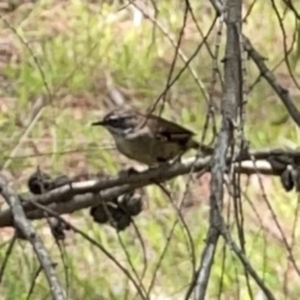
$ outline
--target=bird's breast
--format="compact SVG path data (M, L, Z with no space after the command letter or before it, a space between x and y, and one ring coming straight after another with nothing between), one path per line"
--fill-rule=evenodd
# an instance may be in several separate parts
M182 150L182 148L179 144L171 142L167 142L162 140L158 140L148 135L143 135L132 138L127 138L124 136L119 135L115 135L114 138L116 145L117 149L123 154L131 159L135 160L148 165L153 165L163 161L168 161L176 157Z

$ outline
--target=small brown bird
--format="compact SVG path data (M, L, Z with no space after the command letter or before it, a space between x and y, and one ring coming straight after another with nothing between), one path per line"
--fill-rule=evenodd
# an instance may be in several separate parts
M123 154L129 158L145 164L149 166L165 163L173 159L178 158L185 152L190 149L200 149L206 155L211 155L213 150L207 146L201 145L193 139L194 133L191 131L177 124L155 115L144 115L132 109L125 108L120 108L114 110L106 115L102 121L92 123L93 126L104 126L110 133L114 139L116 144L116 148Z

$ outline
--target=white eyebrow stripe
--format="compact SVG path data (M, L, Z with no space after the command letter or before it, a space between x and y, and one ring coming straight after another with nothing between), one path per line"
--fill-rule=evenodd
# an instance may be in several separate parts
M119 117L115 115L112 115L108 117L108 120L114 120L119 119Z

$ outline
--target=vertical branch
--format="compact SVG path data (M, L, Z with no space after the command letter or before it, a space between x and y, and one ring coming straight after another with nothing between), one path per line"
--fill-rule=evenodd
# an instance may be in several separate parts
M58 280L54 267L53 263L50 256L41 239L35 231L33 226L27 219L22 206L18 197L16 193L8 185L5 178L1 174L0 179L0 192L3 197L6 201L10 207L12 211L14 223L17 229L19 229L22 234L31 244L35 252L47 279L49 286L50 291L52 295L52 299L57 300L66 300L65 292L62 288Z
M207 235L206 245L202 254L199 272L196 282L195 295L195 299L200 300L205 298L208 283L218 241L221 233L220 228L222 224L221 212L223 207L224 188L223 190L224 174L226 167L226 159L227 149L233 144L234 132L234 128L236 123L237 113L237 109L241 100L242 102L240 90L242 85L241 70L241 58L239 38L241 14L241 0L228 0L225 9L225 21L227 25L226 35L227 35L224 65L224 91L221 105L222 107L222 124L217 139L211 163L210 204L210 223Z
M238 35L240 63L239 70L240 74L239 89L239 99L236 123L237 129L235 140L234 155L235 155L234 160L236 160L238 153L247 147L247 143L244 130L246 111L247 96L246 67L247 53L244 48L242 33L242 21L243 20L239 19L236 25L236 30ZM230 179L230 183L232 187L232 192L231 194L234 206L234 212L240 246L243 254L246 256L245 240L244 227L244 221L243 204L241 196L241 173L237 172L237 168L233 165L231 165ZM248 293L251 299L253 299L253 294L250 282L248 271L245 266L244 271ZM241 166L241 162L239 159L239 167Z
M215 50L213 56L213 60L212 79L210 84L209 93L208 112L206 115L201 141L201 143L204 143L205 138L208 126L209 126L210 118L212 118L212 130L213 138L212 142L214 142L214 140L217 135L216 122L215 117L214 96L213 98L215 85L217 81L217 75L219 72L220 78L221 76L220 73L218 63L220 49L222 32L223 28L224 19L223 18L223 14L221 14L219 18L219 23L215 44ZM223 84L222 77L221 80L222 88Z

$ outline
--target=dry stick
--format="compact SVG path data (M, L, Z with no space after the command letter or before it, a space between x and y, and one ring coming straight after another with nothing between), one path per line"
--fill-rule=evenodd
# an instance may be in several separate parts
M178 48L178 54L185 65L184 66L178 74L174 77L172 81L170 81L168 86L167 87L158 97L155 101L156 102L161 99L168 90L174 83L182 73L186 68L187 68L191 75L194 79L207 103L208 99L208 95L203 82L202 82L194 68L191 67L190 64L191 61L201 49L203 44L205 43L207 38L203 40L203 41L195 51L190 57L187 57L181 48ZM156 26L169 41L174 48L176 48L176 42L172 36L157 19L150 14L146 12L140 7L135 3L131 3L135 6Z
M202 135L201 141L203 142L204 140L208 125L210 117L212 117L213 121L213 134L217 133L216 132L215 128L215 120L213 107L212 100L212 95L210 92L208 95L208 99L206 99L208 106L208 114L206 114L206 119L204 125L204 129ZM210 50L209 46L207 46L206 40L209 35L214 27L215 24L217 20L216 17L213 21L209 30L208 31L207 35L204 37L201 30L198 25L191 6L190 5L189 1L187 0L186 2L189 9L192 17L203 39L204 44L208 47L208 50ZM183 196L180 202L180 208L183 203L187 193L191 177L191 173L193 172L193 166L190 173L189 172L189 177L186 184L186 188ZM193 272L192 281L194 281L197 276L197 271L196 273L194 269ZM197 154L196 159L200 156L200 150ZM192 244L192 249L194 250ZM214 76L215 72L213 72Z
M126 257L128 263L133 273L137 280L137 282L141 290L144 294L143 299L148 300L150 300L145 287L142 281L142 279L139 275L131 259L129 251L127 249L119 232L117 232L118 240L123 250ZM111 214L109 210L108 211L107 203L103 201L103 205L105 212L108 217L110 222L113 223L113 219Z
M254 89L260 81L262 77L262 76L261 72L256 78L251 84L251 85L248 86L248 97L249 95ZM272 73L276 71L284 62L284 58L281 58L281 59L275 66L270 69L270 73L271 71Z
M248 8L246 13L244 17L243 18L242 22L245 23L247 23L247 19L250 15L257 1L258 3L258 0L257 0L253 0L249 7Z
M282 101L286 108L288 112L296 124L300 127L300 114L297 108L294 104L289 94L289 91L281 86L277 81L274 75L270 71L267 67L264 61L264 58L254 49L249 40L249 39L244 36L244 39L245 47L249 55L253 60L256 64L260 71L262 75L267 81Z
M99 153L100 150L114 150L116 149L115 145L109 142L110 143L102 143L102 145L101 147L93 148L78 148L70 150L68 150L57 152L53 151L47 152L42 152L26 155L14 155L14 154L11 156L2 156L3 159L24 159L41 157L45 156L49 157L49 156L57 154L62 155L68 155L74 153L91 152L96 151ZM33 138L32 141L34 140Z
M295 15L295 16L299 21L300 19L300 15L299 13L294 6L292 2L292 0L283 0L283 1L290 10L292 10L292 11Z
M214 19L206 35L204 35L198 25L191 6L188 0L186 0L186 9L185 16L188 11L189 11L201 35L202 39L201 43L199 45L198 50L199 48L199 51L203 44L210 50L209 46L207 44L207 40L214 27L215 21L216 23L217 18ZM193 241L191 238L190 233L187 226L186 226L183 218L181 218L184 226L186 230L188 237L187 237L190 241L191 247L193 270L192 279L196 276L195 268L194 247ZM186 182L186 186L185 191L182 198L179 202L179 208L177 209L179 213L182 207L187 194L191 179L191 176L194 170L194 168L192 167L187 180ZM169 237L173 231L180 220L178 218L174 223L170 232L170 233ZM199 151L196 156L195 161L199 158L201 153ZM208 101L208 95L204 94L204 96L207 103ZM187 61L187 57L186 59L184 55L183 57L185 62ZM167 33L163 32L167 37L168 37ZM150 283L149 291L150 293L150 287L152 286ZM197 73L195 79L197 80L198 76L197 77ZM154 282L154 276L152 282L153 284ZM192 72L194 70L192 68L191 70ZM184 27L183 25L182 29L182 31ZM205 131L205 126L204 128L204 133ZM164 256L161 256L161 260L162 258ZM200 85L200 89L201 91L201 87Z
M65 258L66 252L64 246L64 240L60 241L53 232L53 224L51 224L51 222L48 216L49 215L45 213L46 218L47 222L48 225L54 239L55 244L57 247L59 251L61 260L62 262L65 278L65 282L66 298L69 299L69 280L68 273L69 275L68 268ZM43 194L45 191L46 190L43 190ZM44 189L43 185L42 188Z
M158 271L163 259L164 258L170 244L172 235L173 235L176 227L179 222L181 222L183 232L185 229L186 231L186 241L190 246L191 250L189 255L191 256L192 266L193 270L192 271L192 278L194 278L196 271L195 251L193 242L192 237L187 225L181 212L182 207L184 202L183 202L187 190L185 191L183 196L179 203L178 208L173 201L172 197L168 191L164 188L162 187L163 192L164 192L169 199L177 213L178 214L178 218L174 221L172 226L167 237L167 240L162 251L155 268L147 293L148 294L150 295L152 289L153 289ZM189 175L190 177L192 170L192 168Z
M92 180L81 182L77 182L56 189L39 196L27 195L26 197L22 195L20 197L25 200L22 206L26 212L29 219L39 219L44 218L40 211L33 211L36 207L29 202L37 202L44 205L51 205L52 209L61 214L68 213L72 213L80 209L91 207L89 206L100 204L102 200L108 201L117 197L138 187L142 187L153 183L153 179L161 182L172 179L180 175L189 173L194 162L194 159L190 159L174 165L169 168L160 168L156 170L151 170L132 176L125 180L117 176L110 177L105 180ZM12 215L10 208L0 212L0 227L13 226ZM268 162L262 161L257 163L259 172L266 174L279 175L280 173L272 168ZM251 161L245 161L242 165L240 171L246 174L256 174L257 170ZM199 159L195 165L194 172L198 172L209 166L210 158Z
M267 298L267 299L271 300L275 300L274 296L271 292L266 286L263 281L258 275L254 268L251 265L243 253L232 239L227 229L226 230L226 225L225 225L222 220L221 229L221 233L224 238L231 249L237 256L252 277L256 282L258 285L262 290Z
M300 269L294 256L291 248L285 235L284 231L281 227L273 208L266 194L264 186L262 181L261 176L258 176L258 180L260 188L261 189L263 198L267 206L277 228L281 236L281 238L286 249L289 255L289 259L293 265L298 277L300 277Z
M22 144L32 130L34 126L41 116L43 109L47 104L44 96L38 98L34 104L29 114L24 123L25 128L19 137L19 140L17 144L11 152L11 154L6 158L7 160L2 167L2 169L8 168L11 163L13 157L14 158L19 150ZM48 95L49 103L53 104L52 103L52 99L56 92L64 83L68 81L78 68L79 64L84 61L83 60L76 64L73 69L65 79L52 93L48 84L43 70L40 65L38 60L33 51L28 44L8 22L0 14L0 18L6 25L8 27L16 34L21 42L28 50L31 54L43 80L44 85ZM97 41L90 49L87 54L87 58L95 50L98 43Z
M181 45L184 34L184 31L186 27L187 24L188 10L189 12L188 5L186 5L185 8L183 15L183 23L180 30L178 40L174 48L175 52L169 70L165 87L166 92L164 94L162 100L161 108L160 109L159 114L162 114L166 100L167 92L169 90L176 64L178 55L179 55ZM153 111L158 103L159 102L155 102L153 109Z
M190 4L190 13L196 27L202 39L202 40L206 41L204 43L207 50L211 58L214 59L215 57L219 57L220 56L215 54L219 52L219 50L215 51L217 50L215 49L214 53L212 50L209 43L208 44L207 40L212 30L213 29L216 27L214 26L218 20L218 16L216 15L213 20L209 30L208 31L206 35L204 35L204 34L200 26L199 26L197 18L193 11L193 10ZM218 79L221 84L222 87L224 84L221 72L219 68L216 71L218 75ZM217 34L219 35L219 31ZM187 1L189 0L185 0Z
M208 113L206 116L204 124L204 128L201 140L201 142L203 142L209 125L210 119L211 117L212 119L212 128L213 138L213 142L217 135L217 130L215 113L214 100L214 91L217 81L217 75L221 73L220 72L218 63L221 40L223 25L224 21L222 17L221 17L218 23L220 23L216 26L218 27L215 40L215 47L214 56L212 62L212 75L209 90L209 98ZM224 84L223 81L221 81L221 85L223 88Z
M43 269L41 265L40 265L37 270L36 270L32 279L31 284L29 290L27 294L26 300L30 300L31 295L33 294L34 288L35 288L37 279L39 275Z
M68 253L67 254L66 246L63 240L60 244L59 242L56 238L55 241L55 242L58 247L60 252L61 260L63 264L65 279L65 287L67 299L69 298L69 293L70 293L69 289L70 289L69 268L70 270L68 263L65 259Z
M83 231L79 229L71 223L66 220L63 218L50 208L44 206L38 203L32 203L46 214L45 213L56 218L60 221L65 224L76 233L80 234L83 237L93 245L97 247L99 249L117 266L127 277L130 281L135 287L138 293L142 299L147 299L144 295L142 289L127 269L104 247L91 237Z
M265 59L260 54L253 46L250 40L244 35L243 36L245 49L260 71L262 75L270 85L281 100L290 115L296 124L300 127L300 113L291 98L287 89L283 87L277 82L276 78L272 72L268 68L265 63ZM218 0L209 0L215 9L218 14L221 14L222 10L222 3Z
M245 148L247 144L244 129L245 124L246 120L246 113L247 97L248 93L247 88L247 81L246 58L246 52L244 48L242 36L242 23L240 20L240 26L236 26L236 34L238 35L238 39L240 63L239 68L240 78L238 90L239 96L238 95L239 103L237 109L237 133L235 145L232 149L233 153L236 153L236 149L240 150ZM232 173L230 175L232 183L232 192L233 196L232 198L234 206L234 211L240 245L244 255L246 256L244 225L244 221L243 204L241 197L241 173L235 171L235 167L233 164ZM253 300L253 293L252 288L250 282L249 274L246 268L244 268L244 273L249 296Z
M7 250L6 250L4 258L0 268L0 283L1 285L5 269L7 265L8 261L9 258L12 252L13 248L15 244L16 238L17 240L16 234L14 234L10 242L9 243Z
M8 185L8 184L3 176L0 176L0 185L1 193L3 197L6 201L10 207L12 211L14 223L17 227L31 244L37 256L42 267L49 284L50 289L53 299L58 300L64 300L66 299L64 290L61 287L56 275L50 256L41 239L30 222L28 221L26 217L18 196Z
M266 66L263 58L253 47L250 41L247 37L243 36L245 48L249 55L254 61L261 72L262 76L265 78L275 91L279 97L282 101L289 113L298 126L300 126L300 114L299 112L293 103L289 95L288 90L284 89L280 84L278 84L275 77ZM222 5L219 1L215 0L210 0L213 5L218 13L221 14L222 10ZM266 295L270 298L274 298L272 294ZM265 294L267 292L264 290Z
M145 171L138 174L134 174L127 177L121 176L113 176L80 182L75 182L69 185L63 186L38 196L29 195L19 196L25 200L34 201L44 205L51 205L51 209L55 210L58 214L72 213L78 210L90 207L90 206L100 204L102 200L108 201L117 197L138 187L142 187L153 183L153 181L162 182L172 179L180 175L188 174L194 165L194 172L198 172L208 167L208 171L210 171L209 162L210 164L210 157L199 159L195 162L195 157L168 166ZM245 160L240 166L236 167L238 171L247 175L260 173L267 175L281 175L282 170L279 170L273 167L265 160L273 153L291 156L300 156L300 151L283 151L262 150L251 153L256 159L265 159L262 161L257 161L255 167L251 160ZM37 210L33 211L36 207L30 203L23 203L23 207L29 219L39 219L44 218L43 212ZM0 227L13 226L13 216L11 210L8 209L0 212ZM249 157L249 155L245 155L244 158ZM229 163L229 159L227 159L226 163Z
M271 86L282 101L291 117L295 121L298 126L300 126L300 114L296 107L293 103L291 98L290 98L288 90L282 87L277 81L275 77L271 71L267 67L262 56L255 50L248 38L244 36L244 40L245 48L249 55L256 64L260 71L262 76L266 79ZM284 39L284 43L285 53L287 53L286 34L282 23L276 6L273 0L272 4L279 21L283 34ZM282 237L286 245L287 249L289 253L292 258L292 262L299 276L299 269L294 260L292 256L290 247L286 241L281 229L280 226L278 228L282 235ZM287 65L291 74L290 66L287 60L286 61ZM270 209L270 202L266 201ZM298 85L293 77L293 80L298 87ZM275 219L276 225L278 223L276 217ZM272 215L274 214L271 208Z
M290 76L297 89L300 90L300 88L299 84L296 79L293 71L291 65L290 61L289 56L295 48L296 39L296 35L298 35L297 30L295 27L295 29L293 33L293 37L289 47L288 48L287 41L287 33L283 22L283 18L280 15L280 13L276 4L274 0L271 0L272 7L278 20L279 25L282 32L283 45L284 55L284 60L285 62ZM297 26L297 20L295 17L295 26L296 28Z
M150 300L150 298L143 283L142 280L143 279L139 276L138 272L134 266L129 251L128 251L126 246L121 237L119 232L117 233L118 237L118 240L124 252L128 263L133 273L137 280L137 282L141 290L144 294L143 299L148 300Z
M213 60L212 78L208 92L208 105L201 138L201 142L203 143L205 139L210 120L212 117L212 127L213 139L215 138L217 133L216 124L215 111L213 99L213 92L216 81L216 76L217 74L222 87L224 85L223 80L217 62L219 50L219 41L221 37L222 26L220 26L220 30L218 30L217 35L214 54L206 40L210 34L216 23L218 19L217 15L212 22L211 26L206 35L204 35L199 25L196 17L190 4L190 13L195 25L203 40L208 52ZM221 25L224 22L220 22Z
M290 245L291 252L293 253L294 246L295 246L297 242L296 229L297 228L298 228L299 215L300 211L300 196L299 193L297 199L297 203L294 220L292 228L291 238ZM284 282L283 287L284 295L287 300L288 297L288 284L289 282L288 273L291 262L291 260L288 260L287 265L284 276Z
M135 223L134 219L132 217L132 225L140 243L142 248L143 258L143 266L144 266L141 274L140 281L143 282L145 276L147 271L148 266L147 253L146 247L140 231L138 227ZM133 297L133 300L135 300L138 295L138 291L135 297Z
M24 141L32 130L42 113L43 109L45 105L45 102L43 97L39 97L33 106L31 111L25 122L25 128L21 134L20 136L17 144L11 152L9 156L9 157L1 168L2 170L8 168L12 161L12 158L15 157L18 152Z
M227 251L228 249L226 242L226 241L223 242L222 251L222 256L221 271L219 284L218 293L218 299L221 299L221 297L223 290L224 281L224 277L226 266ZM230 201L228 206L227 207L227 213L226 218L227 224L230 224L230 220L231 214L230 215L231 209L231 201ZM239 287L239 280L237 280L236 282L237 284L238 289ZM239 297L238 298L239 300Z
M220 227L222 218L220 214L222 210L223 205L224 189L223 185L226 168L226 154L233 141L234 129L234 124L236 119L239 100L239 89L241 85L240 70L240 64L239 37L236 33L236 29L240 26L241 16L241 0L227 0L227 16L224 18L227 25L227 38L225 54L225 61L224 70L225 76L224 93L221 105L222 107L222 121L221 128L218 135L214 152L212 156L211 168L210 199L210 208L209 227L207 235L206 245L202 253L198 277L196 281L195 294L194 300L204 300L207 290L207 288L215 253L220 235ZM195 282L191 283L194 287Z
M20 149L21 145L30 132L41 115L42 111L46 104L44 98L39 98L35 103L31 112L30 113L30 117L26 119L26 123L24 131L20 134L19 140L17 144L11 152L10 157L15 156L19 149ZM40 64L38 59L34 53L32 49L26 41L8 21L0 14L0 18L7 27L17 36L20 41L27 49L31 55L38 70L40 74L45 88L48 95L48 102L52 104L52 96L50 88L47 82L45 74ZM8 159L2 168L3 169L7 168L11 164L11 159Z
M219 236L224 226L220 212L222 208L223 188L223 179L226 148L229 144L230 139L233 132L231 127L236 115L237 99L239 84L236 84L243 78L240 78L238 62L239 64L241 57L237 57L237 53L233 46L239 42L234 39L239 36L235 34L236 28L240 21L241 13L241 2L237 0L229 0L227 3L228 7L227 30L226 60L225 63L225 94L223 102L223 121L214 156L215 162L213 160L211 191L211 225L208 236L210 240L204 251L202 259L203 264L200 269L198 278L200 286L196 290L196 299L204 299L211 267L213 262L213 258ZM245 266L247 266L248 271L265 293L269 299L273 299L273 296L263 283L251 266L245 264L240 255L237 255ZM220 14L222 9L220 2L212 1L215 5L220 6ZM231 238L229 232L227 237Z
M188 0L186 0L186 7L192 16L200 34L201 34L202 40L201 42L193 54L188 58L184 53L181 48L177 46L174 40L171 35L158 21L155 17L151 17L151 15L147 15L152 22L156 25L167 38L171 43L178 53L185 64L181 70L169 85L169 86L173 84L187 67L198 86L203 95L203 96L208 104L209 96L204 88L202 81L200 81L199 77L196 71L189 65L192 60L204 45L210 50L210 49L207 43L207 40L211 33L214 27L217 18L214 19L209 29L208 30L206 35L204 35L198 25L194 15L190 4ZM168 90L168 86L165 91L160 95L156 101L158 101L164 94ZM188 189L189 183L191 178L187 180L186 192ZM181 201L184 201L185 195L184 195ZM192 168L190 173L194 172ZM206 131L204 125L204 132ZM200 152L199 155L200 157Z

